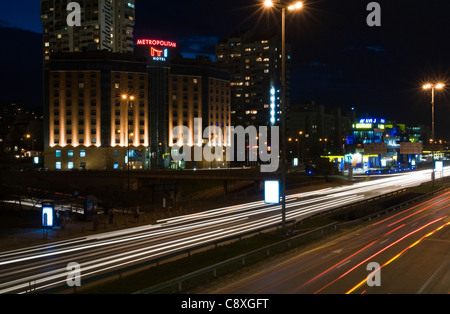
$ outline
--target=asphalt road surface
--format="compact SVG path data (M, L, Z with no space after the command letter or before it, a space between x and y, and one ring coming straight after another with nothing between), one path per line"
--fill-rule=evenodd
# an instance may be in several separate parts
M450 294L450 189L441 194L401 212L374 220L357 230L288 256L270 265L256 268L244 275L210 289L203 293L220 294L388 294Z

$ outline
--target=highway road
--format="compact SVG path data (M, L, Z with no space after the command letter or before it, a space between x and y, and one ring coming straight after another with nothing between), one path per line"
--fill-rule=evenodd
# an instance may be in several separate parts
M281 221L280 205L267 205L262 201L223 208L216 209L191 215L177 217L159 221L154 225L150 225L78 238L60 242L0 253L0 294L38 292L57 286L67 287L67 279L70 274L69 263L76 263L80 265L81 283L88 278L108 272L135 265L176 252L232 236L278 223ZM353 185L324 189L287 196L287 220L300 220L315 214L368 198L418 185L431 180L431 169L407 173L402 173L390 176L381 176L376 180L357 183ZM445 169L443 176L450 176L450 167Z
M257 267L240 277L217 286L204 293L221 294L446 294L450 293L450 189L441 194L399 213L372 221L352 232L310 247L297 253L293 253L272 262L270 266Z

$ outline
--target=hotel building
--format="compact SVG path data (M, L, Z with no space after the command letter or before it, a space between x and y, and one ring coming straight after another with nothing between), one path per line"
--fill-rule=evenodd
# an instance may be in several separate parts
M169 96L168 113L169 147L186 142L192 147L194 145L202 147L211 141L215 145L228 145L230 142L229 134L226 133L227 127L231 125L231 102L230 79L229 73L208 59L199 58L195 59L180 59L176 60L171 64L168 83ZM203 131L209 126L213 126L220 127L223 131L222 143L218 141L212 137L216 134L203 138ZM189 138L185 139L182 133L174 134L174 128L178 126L183 126L189 128ZM196 129L194 123L196 119L201 119L201 124ZM184 164L180 165L172 165L172 167L180 167L189 166L189 164ZM193 134L196 130L199 134ZM201 166L198 162L195 166ZM221 166L215 164L212 166Z
M145 169L149 167L149 136L148 75L145 59L129 55L95 51L84 53L65 53L52 55L49 65L49 88L48 121L45 130L48 145L44 145L45 168L60 170L83 169L94 170L127 169L129 159L131 169Z

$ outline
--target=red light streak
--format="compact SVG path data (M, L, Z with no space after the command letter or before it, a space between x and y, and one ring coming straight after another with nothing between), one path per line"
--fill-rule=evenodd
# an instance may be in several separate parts
M403 250L380 267L378 270L379 271L384 267L388 265L405 253L407 251L415 246L421 242L426 238L432 235L443 228L449 225L450 225L450 222L448 222L427 234ZM347 292L345 294L349 294L353 292L366 282L366 278L364 280ZM437 220L441 220L447 217L448 216L446 216L439 219ZM366 290L363 291L366 292Z
M441 197L450 193L450 192L448 192L444 194L429 200L423 202L410 208L405 211L400 212L392 216L378 222L373 224L373 226L380 224L390 219L395 218L395 217L404 213L408 211L412 210L429 202L431 202Z
M343 274L336 279L326 285L314 293L315 295L340 279L344 277L357 268L362 265L366 263L373 258L383 252L402 241L414 234L433 224L446 218L448 216L444 216L433 221L409 233L387 246L382 249L368 258L359 263Z

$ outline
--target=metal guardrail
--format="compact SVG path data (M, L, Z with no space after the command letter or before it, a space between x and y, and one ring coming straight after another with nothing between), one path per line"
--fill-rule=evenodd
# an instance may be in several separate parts
M135 294L149 294L157 292L170 287L178 286L178 292L183 292L183 283L187 281L206 274L212 274L215 279L217 276L217 270L240 262L245 266L247 260L255 256L265 252L270 257L270 251L278 251L284 247L292 248L294 243L299 240L319 234L322 238L324 236L326 231L330 229L336 230L342 228L347 228L365 221L369 221L372 219L396 210L408 205L415 203L420 200L440 192L448 188L448 184L440 189L417 197L407 201L379 211L370 215L344 223L333 223L328 225L290 238L282 241L253 251L204 268L155 286L135 292ZM354 207L362 204L389 197L406 191L407 189L397 191L349 205L343 206L333 210L332 211L342 210L344 208Z

